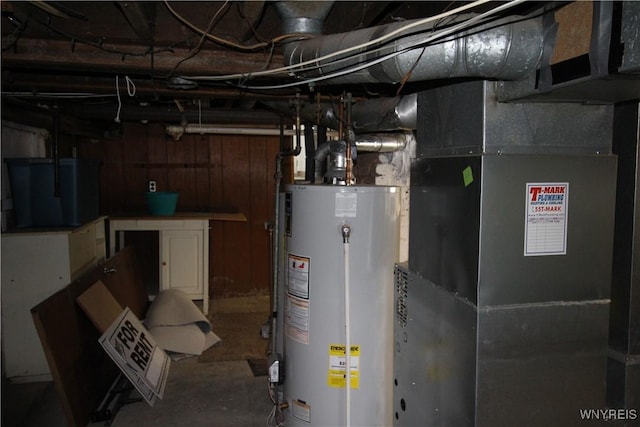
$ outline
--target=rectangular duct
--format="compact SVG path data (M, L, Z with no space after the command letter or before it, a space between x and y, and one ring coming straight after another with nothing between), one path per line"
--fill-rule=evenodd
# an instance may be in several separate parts
M613 276L611 295L611 306L608 375L608 398L610 406L632 409L640 409L640 251L638 234L640 230L640 171L640 152L639 141L640 123L639 104L635 102L616 106L614 128L613 150L619 157L616 203L616 221L614 241Z
M590 22L581 21L575 13L564 13L562 8L554 12L549 10L544 19L545 51L541 64L536 72L519 81L505 81L498 84L497 97L503 102L519 101L532 102L616 103L640 99L640 47L638 43L640 32L640 3L633 1L595 1L593 2L568 2L565 8L575 8L577 3L580 9L591 7L591 17ZM590 36L588 49L581 55L554 63L556 53L569 45L575 45L580 42L573 39L561 40L560 34L561 30L579 37ZM557 7L551 3L548 7ZM581 28L575 27L582 24Z
M405 266L396 266L396 307L404 306L407 322L402 324L400 312L396 313L394 369L394 426L420 426L446 427L450 426L505 427L575 426L581 424L580 409L605 408L605 386L608 304L606 300L569 303L516 305L497 307L478 307L454 292L450 292L412 272Z
M418 94L418 118L417 138L419 142L417 157L489 154L607 154L611 152L611 139L613 112L613 105L584 105L572 103L499 103L495 95L497 82L473 81L444 86Z
M395 277L406 277L405 295L397 293L397 307L404 307L405 326L396 324L396 426L414 425L423 418L422 425L447 426L564 426L581 424L580 409L606 409L607 348L612 262L617 157L611 154L614 106L569 104L497 103L492 82L463 82L418 94L417 159L412 163L410 201L409 261Z
M596 156L542 155L485 155L477 156L416 159L412 165L410 209L409 268L435 284L480 306L590 300L609 298L614 219L616 157L609 155ZM566 229L566 254L553 256L525 256L525 236L527 225L536 219L527 215L528 183L568 183L568 211L565 219ZM553 221L553 217L541 217L541 221Z

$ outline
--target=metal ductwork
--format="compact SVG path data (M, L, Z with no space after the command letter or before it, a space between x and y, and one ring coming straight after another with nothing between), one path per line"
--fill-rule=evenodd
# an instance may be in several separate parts
M543 53L543 29L540 19L524 19L515 17L487 23L446 38L436 44L419 45L436 30L433 22L415 26L409 31L400 30L415 21L406 21L344 33L329 35L290 43L285 46L285 65L294 65L309 61L316 61L317 68L312 71L299 71L299 75L309 78L324 76L380 58L392 52L401 52L397 55L370 67L338 77L325 80L325 84L395 83L402 81L418 81L449 78L464 78L473 77L486 79L517 80L534 73ZM416 129L417 96L410 95L404 97L371 99L354 104L352 114L355 133L407 129ZM333 2L277 2L283 22L283 31L321 34L322 24ZM319 124L334 129L338 129L338 119L331 105L320 105L320 112L317 105L308 105L301 110L301 116L314 123L320 118ZM396 31L400 31L391 42L364 48L323 61L318 58L365 43ZM281 111L289 108L283 104L268 102L269 106ZM462 22L476 15L459 15L452 22Z
M345 141L332 140L319 145L314 156L314 178L316 183L328 182L335 183L335 182L344 181L346 166L346 153L347 145ZM403 150L407 146L409 137L406 134L397 132L391 133L377 133L357 135L354 141L355 148L351 157L355 158L358 152L391 152Z
M408 142L408 138L406 134L402 133L376 133L374 134L365 134L357 135L355 141L356 148L360 152L391 152L405 149Z
M359 101L352 105L352 120L354 132L359 133L402 130L415 130L417 119L417 94L410 94L405 96L377 98ZM321 103L319 104L306 104L301 107L300 114L304 121L320 125L335 130L339 129L339 120L336 109L331 103ZM289 102L268 101L264 104L283 114L291 114Z
M396 83L403 81L419 81L448 78L473 77L489 79L512 80L520 79L535 71L543 52L543 29L540 20L512 17L489 22L446 38L436 44L421 45L427 35L436 30L432 23L415 26L409 34L402 34L402 28L416 21L406 21L344 33L334 34L289 44L285 48L285 64L294 65L308 61L316 61L317 69L299 74L309 78L327 75L377 59L393 52L402 52L397 55L365 69L327 80L327 84ZM365 43L399 30L399 37L384 45L377 44L372 47L363 47L349 53L340 55L329 60L318 60L324 56ZM461 22L475 15L461 15L455 20Z
M412 94L399 97L374 98L374 99L360 101L352 106L352 123L354 131L358 133L398 130L412 130L416 129L417 116L417 94ZM332 106L327 106L322 116L325 120L325 125L330 128L337 129L339 125L339 119L336 115Z
M283 30L284 34L302 33L311 34L321 34L322 32L324 21L333 5L333 1L278 1L276 6L283 23Z

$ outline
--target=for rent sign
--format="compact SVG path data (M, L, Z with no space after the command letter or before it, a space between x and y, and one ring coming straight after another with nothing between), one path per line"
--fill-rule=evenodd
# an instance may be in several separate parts
M157 346L149 332L127 307L102 336L99 341L105 350L116 363L150 405L154 404L156 396L162 398L170 365L170 359L162 348Z

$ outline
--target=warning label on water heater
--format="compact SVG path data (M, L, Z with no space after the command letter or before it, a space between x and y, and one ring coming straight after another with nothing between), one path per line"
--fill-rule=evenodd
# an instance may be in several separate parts
M566 255L567 246L568 199L569 183L526 183L526 215L524 249L524 256Z
M310 315L309 308L310 304L309 297L309 282L310 258L289 253L287 261L287 293L285 301L285 334L292 339L304 344L309 344L309 323Z
M288 264L287 275L288 293L298 297L308 299L309 297L309 270L310 258L292 254L288 254Z
M285 324L285 334L290 338L303 344L309 344L309 301L307 300L298 298L288 294L287 293L285 301L285 316L284 320Z

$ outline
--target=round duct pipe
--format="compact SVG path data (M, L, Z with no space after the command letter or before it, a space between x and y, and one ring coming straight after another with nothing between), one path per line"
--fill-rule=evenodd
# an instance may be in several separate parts
M282 29L284 34L300 33L317 34L321 34L323 29L324 20L333 6L333 1L278 1L275 4L282 21Z
M407 136L403 133L377 133L375 134L366 134L356 135L355 145L359 152L390 152L402 150L406 147L407 141Z
M387 34L400 30L413 21L406 21L344 33L323 36L290 44L285 47L285 65L294 65L308 61L316 61L317 70L301 73L306 79L330 74L376 59L393 52L402 52L396 56L367 68L324 81L329 84L397 83L408 77L406 81L420 81L437 79L467 77L490 78L505 80L517 80L535 71L541 57L543 48L543 30L540 19L527 19L512 17L487 23L448 37L436 43L421 46L422 41L435 30L432 22L411 28L411 34L402 34L390 43L364 48L323 61L317 59L354 46L358 46ZM459 23L476 15L460 15L455 20ZM375 52L372 48L381 48Z
M314 156L314 183L345 181L346 160L346 142L333 140L325 142L319 145ZM408 142L408 136L404 133L395 132L393 133L384 133L364 134L356 135L354 143L356 149L352 155L355 157L357 152L391 152L404 150Z
M359 101L352 106L352 120L354 132L359 133L404 130L415 130L417 126L417 94L410 94L400 97L387 97ZM313 104L309 103L302 106L300 113L302 118L306 121L313 123L317 122L318 109L320 109L320 125L335 130L339 129L339 121L333 105L329 103ZM268 101L263 103L277 111L286 114L291 114L289 103L277 101Z

